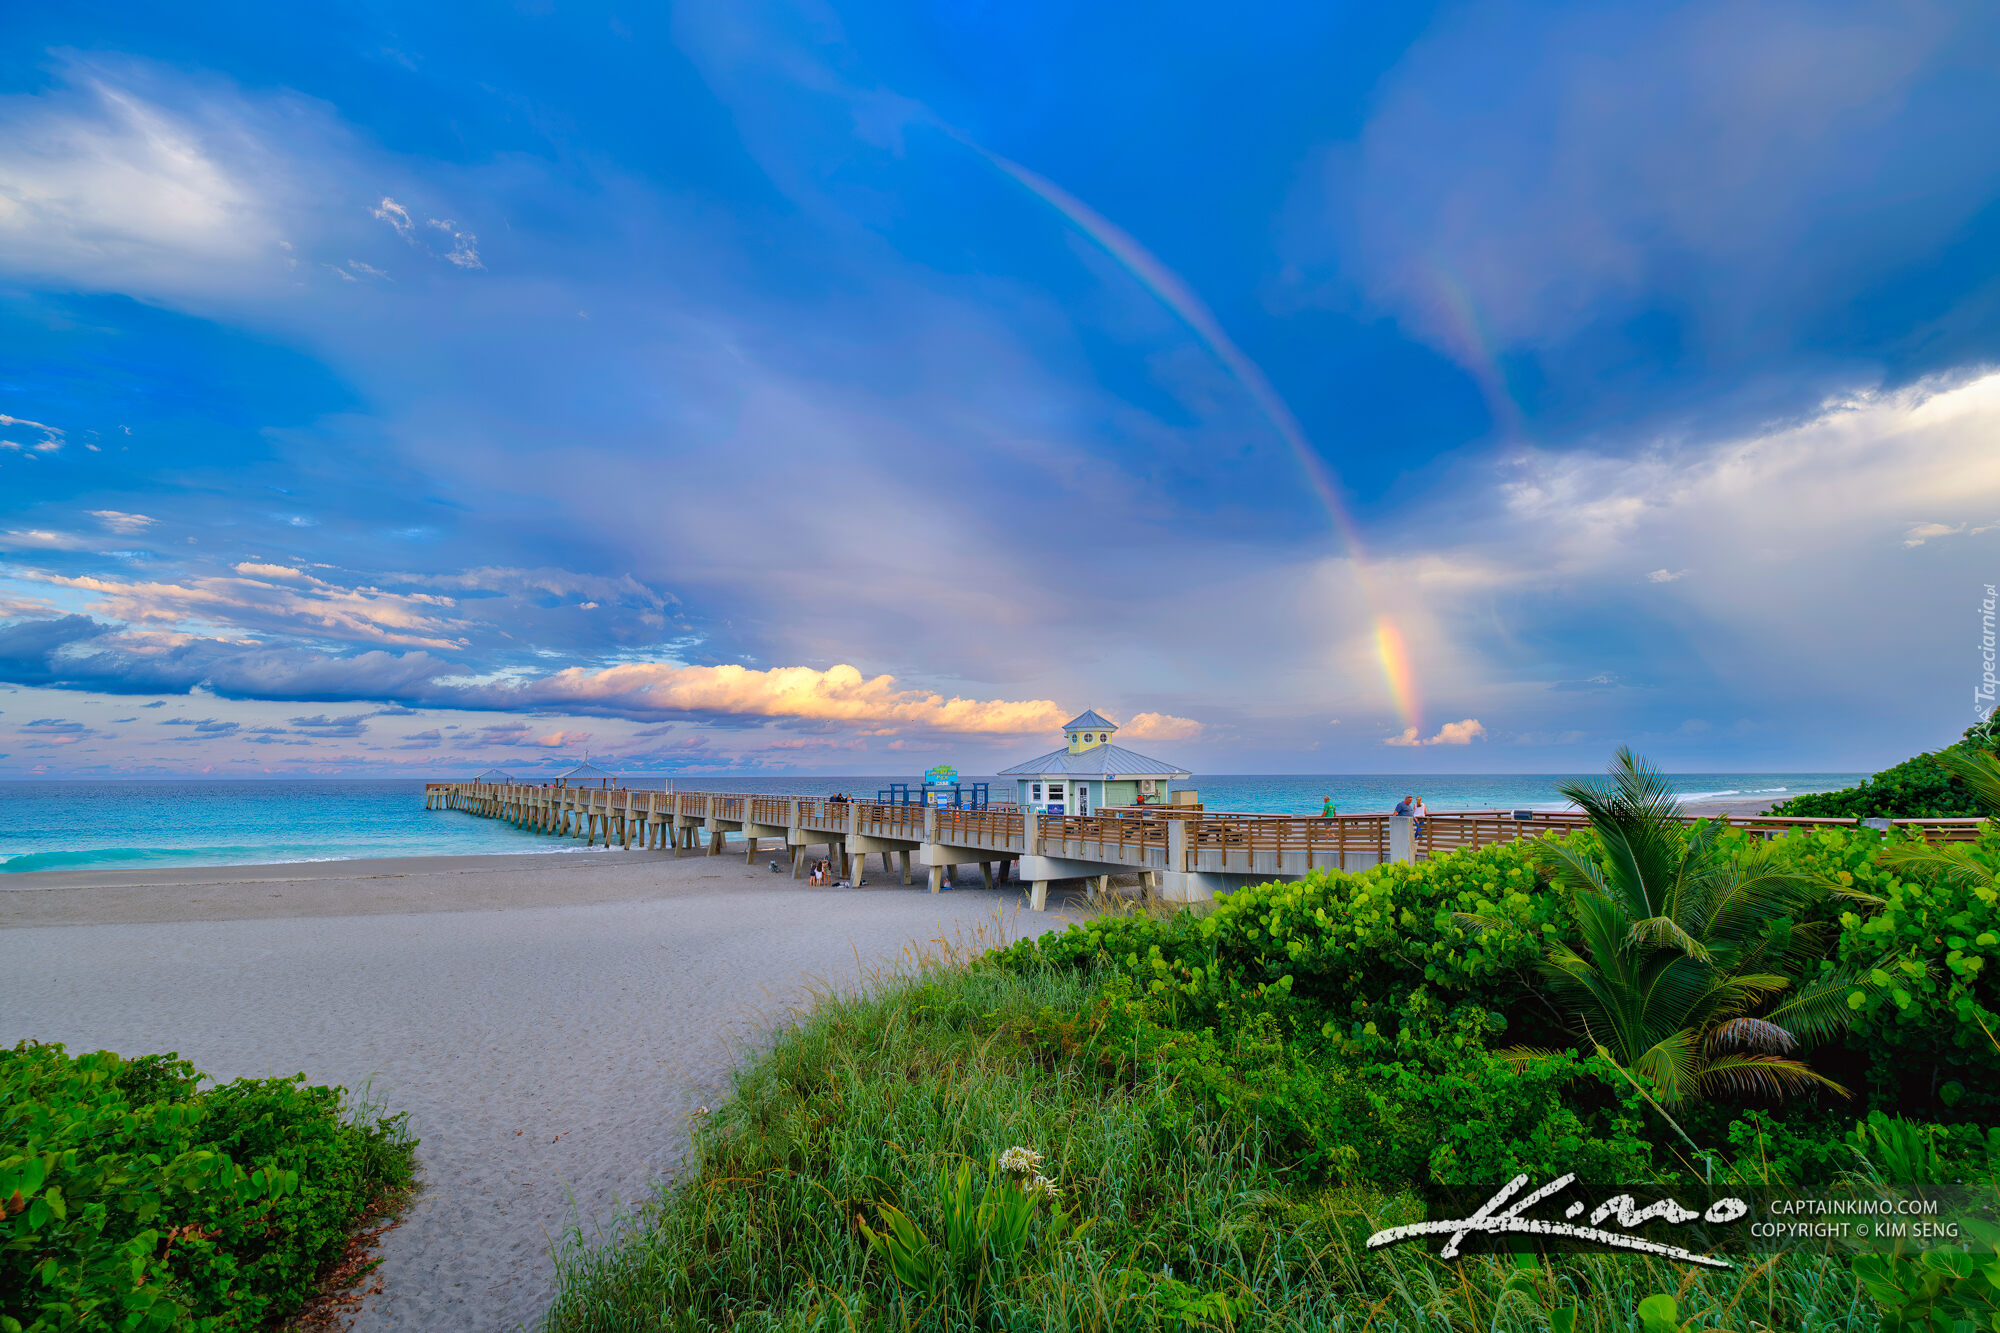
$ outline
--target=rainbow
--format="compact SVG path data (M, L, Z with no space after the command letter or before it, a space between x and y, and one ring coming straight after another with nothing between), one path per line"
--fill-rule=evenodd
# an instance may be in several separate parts
M1341 496L1335 477L1313 448L1291 410L1262 371L1230 338L1211 312L1187 283L1122 229L1052 181L961 136L956 137L1051 208L1107 254L1174 315L1178 317L1237 382L1291 452L1349 556L1356 582L1372 623L1377 650L1393 703L1406 727L1422 728L1417 681L1399 627L1385 609L1369 567L1358 529Z
M1491 337L1465 284L1447 268L1433 263L1425 271L1439 325L1436 331L1455 360L1468 371L1480 389L1493 420L1505 437L1512 439L1521 433L1522 415Z

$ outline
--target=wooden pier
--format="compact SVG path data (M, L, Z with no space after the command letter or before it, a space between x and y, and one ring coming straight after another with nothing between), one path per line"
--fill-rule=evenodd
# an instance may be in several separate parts
M823 846L841 876L858 880L869 853L880 853L884 871L913 884L913 866L922 866L935 893L952 867L977 865L988 888L1011 876L1030 885L1031 906L1043 910L1050 881L1138 873L1170 900L1195 900L1248 883L1300 878L1319 868L1361 870L1390 861L1422 861L1455 850L1588 827L1580 813L1483 811L1435 812L1422 819L1384 814L1320 816L1227 813L1159 807L1109 809L1085 816L1053 816L1007 803L974 811L818 797L544 786L513 783L439 782L425 785L426 809L462 811L590 845L725 854L727 839L739 839L747 861L754 863L764 845L785 849L794 878L804 875L809 848ZM1983 819L1886 820L1934 841L1975 840ZM1724 823L1766 835L1816 827L1853 827L1854 820L1718 816Z

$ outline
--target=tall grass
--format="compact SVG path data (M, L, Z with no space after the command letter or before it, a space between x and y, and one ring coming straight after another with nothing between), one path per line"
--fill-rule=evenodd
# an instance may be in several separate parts
M1079 1043L1046 1040L1053 1019L1085 1011L1093 983L1076 975L1002 973L933 957L856 995L829 994L739 1074L732 1099L696 1123L692 1171L662 1191L621 1238L593 1246L574 1234L558 1254L558 1290L546 1327L564 1333L625 1330L1278 1329L1544 1331L1554 1312L1578 1306L1577 1330L1634 1331L1638 1300L1657 1291L1676 1295L1688 1329L1873 1330L1879 1325L1846 1270L1821 1257L1765 1258L1746 1270L1720 1274L1638 1257L1585 1254L1550 1261L1481 1257L1446 1263L1411 1245L1372 1254L1363 1245L1371 1230L1422 1215L1414 1199L1359 1190L1303 1188L1262 1158L1254 1138L1234 1134L1159 1079ZM940 1168L968 1161L981 1171L1010 1145L1034 1147L1071 1204L1096 1221L1082 1239L1034 1252L975 1308L901 1290L872 1253L858 1222L878 1225L877 1204L892 1204L934 1228Z

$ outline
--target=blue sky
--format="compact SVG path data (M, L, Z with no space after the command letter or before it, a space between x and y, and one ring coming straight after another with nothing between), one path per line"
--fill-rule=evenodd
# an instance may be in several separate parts
M2000 16L1975 4L1470 4L1222 12L1213 6L855 5L194 7L12 7L0 30L0 775L443 773L495 764L541 772L584 752L628 771L980 771L1047 749L1061 720L1091 706L1126 724L1122 740L1202 772L1589 771L1624 742L1679 770L1868 769L1943 742L1974 721L1983 597L2000 572Z

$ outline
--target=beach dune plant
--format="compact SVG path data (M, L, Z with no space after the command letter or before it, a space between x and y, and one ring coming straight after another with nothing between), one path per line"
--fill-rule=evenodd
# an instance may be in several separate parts
M1840 1032L1852 1013L1847 999L1861 980L1823 962L1836 928L1819 909L1831 893L1855 894L1782 864L1765 845L1730 847L1718 823L1684 824L1671 785L1660 771L1621 747L1609 768L1609 783L1568 783L1559 790L1587 814L1596 839L1547 840L1537 857L1566 908L1572 930L1552 935L1542 967L1552 998L1567 1009L1585 1043L1632 1075L1668 1107L1722 1097L1777 1096L1819 1089L1846 1091L1811 1068L1795 1052ZM1515 1047L1515 1059L1536 1059L1547 1053Z
M1028 1245L1039 1202L1049 1204L1039 1241L1044 1249L1081 1236L1091 1223L1078 1220L1058 1202L1057 1186L1039 1171L1040 1157L1029 1148L1009 1148L987 1174L984 1187L976 1187L970 1162L962 1162L955 1173L946 1167L937 1181L939 1240L933 1241L904 1210L887 1203L875 1206L883 1225L878 1231L861 1220L858 1225L895 1283L916 1296L938 1300L948 1288L964 1310L977 1312L990 1284L1016 1266Z

